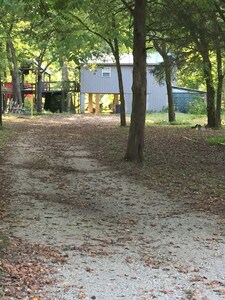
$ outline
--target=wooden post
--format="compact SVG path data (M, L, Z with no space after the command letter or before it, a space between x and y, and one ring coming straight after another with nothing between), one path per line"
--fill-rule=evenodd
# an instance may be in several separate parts
M116 110L116 105L118 105L118 94L114 94L113 107L113 111L115 114Z
M80 111L81 113L85 113L85 93L81 93L80 96Z
M89 113L93 113L93 94L91 93L88 94L89 100Z
M100 95L98 94L96 94L96 103L95 112L97 115L100 111L100 107L99 102Z

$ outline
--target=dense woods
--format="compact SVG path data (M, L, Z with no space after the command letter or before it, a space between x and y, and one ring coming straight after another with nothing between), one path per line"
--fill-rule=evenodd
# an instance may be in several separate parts
M110 55L114 58L117 66L120 91L121 109L121 126L126 126L123 84L120 67L120 55L129 52L133 51L134 59L133 109L126 158L130 160L142 161L145 112L144 98L146 79L142 68L145 68L146 52L157 50L163 57L162 67L167 85L168 96L169 122L175 121L174 107L171 92L172 64L176 66L179 84L189 87L205 89L207 93L207 109L208 127L217 128L221 126L221 114L224 104L222 97L223 92L225 45L224 41L225 21L225 4L223 0L201 1L160 0L156 2L151 0L146 1L110 0L91 1L87 0L79 1L42 0L32 1L19 0L16 5L14 0L0 0L0 30L1 44L0 63L1 81L13 82L13 90L14 98L20 105L22 102L20 88L20 68L34 60L38 63L35 67L37 72L37 111L42 111L39 92L43 77L43 65L52 69L54 74L62 70L63 62L73 67L79 66L79 63ZM142 43L138 53L137 41ZM139 5L143 8L138 11Z

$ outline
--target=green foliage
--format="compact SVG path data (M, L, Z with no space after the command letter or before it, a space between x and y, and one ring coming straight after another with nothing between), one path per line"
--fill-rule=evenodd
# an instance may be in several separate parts
M191 126L192 124L190 122L186 121L181 121L183 120L170 122L167 120L163 120L161 121L155 122L154 125L165 126L165 125L168 126ZM147 123L147 125L153 125L148 123Z
M194 89L205 89L205 85L202 68L202 61L198 53L191 53L193 52L187 49L183 49L182 53L179 58L178 69L177 75L178 77L178 86L182 86Z
M7 247L8 241L7 237L0 232L0 253L1 255L1 251L6 247Z
M8 139L12 137L15 133L15 132L12 127L7 124L9 120L12 117L10 116L4 116L3 121L3 126L0 127L0 149L2 149L5 145Z
M205 115L207 112L207 108L205 103L203 99L199 97L196 97L194 100L189 103L188 108L188 113L193 114L201 115Z
M25 96L24 103L24 110L27 111L31 111L31 105L32 103L30 102L34 100L31 98L26 98Z
M167 56L166 57L167 62L165 62L165 56L164 58L164 61L155 66L150 69L150 74L151 72L159 83L160 84L164 84L166 79L166 67L168 72L168 70L169 70L172 80L175 80L176 78L175 74L176 62L176 58L174 53L173 57L169 52L171 50L164 50L165 52L164 53L162 48L159 48L161 46L157 46L159 47L155 49L159 51L159 49L161 50L161 51L160 55L162 53Z
M174 122L169 123L168 120L168 113L155 113L153 114L147 114L146 117L146 124L147 126L156 125L171 125L188 126L192 126L198 124L202 124L203 126L206 122L206 116L200 115L194 115L185 113L176 113L176 121Z
M225 144L225 136L214 136L216 137L211 137L207 139L207 142L212 145L217 144Z
M6 131L4 126L1 126L0 129L0 149L4 144L4 142L7 135Z
M168 113L168 106L163 106L160 112L163 113Z
M184 126L189 126L192 124L190 122L186 121L175 121L171 122L168 122L169 125Z

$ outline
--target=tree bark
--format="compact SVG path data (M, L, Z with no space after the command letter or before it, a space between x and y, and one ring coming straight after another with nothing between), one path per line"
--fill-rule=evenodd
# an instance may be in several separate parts
M142 162L143 160L144 138L145 120L146 112L146 89L147 85L146 78L146 26L147 4L147 0L135 0L134 15L134 27L133 50L133 56L134 60L133 69L133 83L132 87L133 97L132 108L131 121L126 152L125 159L129 161Z
M37 111L38 113L42 113L42 102L43 84L43 75L48 66L53 62L51 61L46 65L44 69L42 67L43 60L47 50L47 45L46 47L42 49L37 59L37 77L36 94L36 99Z
M155 49L159 52L162 57L164 62L165 76L166 86L167 90L168 102L168 116L169 122L173 122L175 121L175 117L174 102L172 90L172 83L171 74L172 72L171 65L169 57L167 53L165 42L162 42L161 45L156 41L154 41L154 45Z
M175 120L174 102L172 88L171 76L171 72L170 61L169 63L168 58L165 58L164 62L165 64L165 68L166 84L168 99L168 116L169 122L174 122Z
M217 128L221 127L221 112L222 98L223 80L224 79L222 63L222 57L221 48L217 48L217 75L218 79L217 88L216 107L216 119L215 124Z
M62 89L61 106L61 112L65 112L67 109L68 108L66 104L66 99L69 88L69 79L68 70L66 62L66 61L65 57L63 60L62 71Z
M13 97L16 102L21 106L22 106L22 99L20 83L20 79L18 65L15 48L11 40L8 40L6 45L7 49L7 52L9 61L11 61L12 65L11 72L13 87Z
M207 51L200 53L202 54L203 62L203 70L206 83L207 95L207 108L208 126L211 128L215 128L216 126L216 121L215 102L215 91L213 83L212 68L211 62L209 56L208 51Z
M122 73L120 61L119 52L119 47L117 38L115 38L114 41L114 46L115 48L113 52L114 52L114 56L116 61L117 72L118 76L118 81L120 97L120 123L121 127L125 127L126 125L126 119L125 104L124 91Z
M10 70L10 71L12 83L12 91L13 99L18 105L19 103L18 96L17 87L16 89L17 85L17 81L16 79L17 77L13 69Z
M40 113L42 112L42 73L39 67L38 66L37 81L37 90L36 94L37 96L37 112Z

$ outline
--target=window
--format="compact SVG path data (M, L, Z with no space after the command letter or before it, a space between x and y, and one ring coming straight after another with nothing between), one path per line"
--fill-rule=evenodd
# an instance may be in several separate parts
M109 67L104 67L102 70L102 77L111 77L111 68Z

